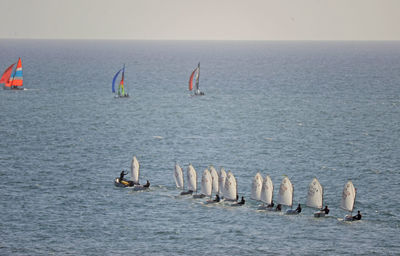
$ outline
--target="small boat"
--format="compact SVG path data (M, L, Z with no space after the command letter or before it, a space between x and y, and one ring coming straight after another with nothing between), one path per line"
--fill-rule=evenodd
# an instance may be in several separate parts
M280 185L280 187L278 195L278 204L292 207L293 203L293 193L294 191L293 186L290 180L287 176L285 176L282 181ZM286 214L292 215L294 214L298 214L298 212L297 211L293 209L290 209L286 211Z
M189 164L187 171L187 185L188 191L179 193L182 195L191 195L192 193L197 191L197 174L192 164Z
M4 83L4 89L19 90L24 90L23 85L23 78L22 63L21 58L19 58L17 64L16 68L13 72L13 68L15 64L15 63L8 67L5 71L0 79L0 84Z
M114 76L112 83L112 92L115 93L117 92L118 93L113 97L118 98L125 98L129 97L129 93L128 95L127 91L124 86L124 79L125 63L123 67L123 68L118 71ZM116 92L115 88L115 83L117 79L118 75L122 72L122 76L119 84L118 89Z
M193 89L193 79L196 73L196 80L194 94L195 96L199 96L204 95L204 93L200 91L199 86L200 68L200 63L199 61L197 69L196 67L191 74L189 81L189 91L192 91Z
M209 168L211 176L212 182L212 188L211 199L206 201L207 204L215 203L219 203L220 202L220 198L218 192L219 194L219 176L215 168L211 165ZM216 196L215 200L214 198L213 200L212 197L213 192Z
M353 221L355 220L352 215L352 212L353 210L356 197L356 190L352 182L350 181L348 181L345 185L343 189L341 203L340 208L342 208L342 209L350 212L351 213L350 215L346 215L344 218L345 221Z
M267 210L271 211L276 209L274 209L272 203L273 201L273 193L274 187L271 178L267 175L263 181L262 185L261 196L260 194L260 199L263 203L263 205L259 206L258 210Z
M238 197L237 190L237 184L236 179L231 171L228 171L225 181L224 192L223 191L224 199L227 201L237 201L237 195Z
M323 217L327 214L322 210L323 204L323 197L324 191L322 186L318 180L317 178L314 178L309 185L309 187L307 195L307 200L306 205L309 207L319 209L321 210L314 213L314 217Z
M211 198L212 192L212 179L210 171L207 169L206 168L203 172L201 183L201 194L197 195L199 194L194 195L193 198L202 198L207 197L207 196Z
M254 200L259 201L261 200L261 194L263 179L260 173L258 172L253 179L252 184L251 196L250 198Z

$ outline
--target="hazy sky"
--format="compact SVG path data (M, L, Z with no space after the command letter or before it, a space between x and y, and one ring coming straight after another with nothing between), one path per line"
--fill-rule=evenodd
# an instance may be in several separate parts
M0 38L53 38L58 39L71 38L94 39L173 39L196 40L400 40L400 0L237 0L1 0Z

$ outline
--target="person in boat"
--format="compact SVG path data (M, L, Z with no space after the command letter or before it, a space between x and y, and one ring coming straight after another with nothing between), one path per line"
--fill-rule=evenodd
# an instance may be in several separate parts
M243 196L242 195L241 200L242 201L238 202L238 204L243 205L245 204L245 200Z
M216 194L215 199L212 201L216 202L220 202L220 198L218 194Z
M278 204L276 208L276 211L281 211L281 204Z
M145 185L143 185L143 187L148 188L150 185L150 181L149 183L148 179Z
M126 174L123 169L121 173L120 172L119 182L122 182L124 177L124 176L128 174L128 171Z
M362 216L359 210L357 214L358 215L356 215L352 217L354 221L355 220L361 220Z
M326 207L320 211L323 212L327 215L328 215L330 210L329 211L328 206L324 206Z
M267 208L273 208L274 207L274 203L272 199L271 204L268 205Z
M298 213L301 213L302 209L300 204L298 204L298 206L295 211Z

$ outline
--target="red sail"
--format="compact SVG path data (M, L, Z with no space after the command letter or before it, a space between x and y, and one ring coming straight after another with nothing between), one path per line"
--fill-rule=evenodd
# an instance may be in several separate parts
M22 65L21 58L19 58L18 61L15 73L13 74L13 78L11 84L11 86L23 86L23 76Z
M2 76L0 80L0 84L4 82L7 87L7 85L10 86L9 81L11 74L13 70L13 65L14 67L15 63L13 64L5 70L5 71Z
M195 73L197 69L196 67L192 73L190 77L189 84L189 91L192 91L193 87L193 78Z

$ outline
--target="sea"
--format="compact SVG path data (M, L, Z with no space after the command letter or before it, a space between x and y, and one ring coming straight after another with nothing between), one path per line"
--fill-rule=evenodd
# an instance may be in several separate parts
M0 39L0 72L22 57L25 91L0 90L0 255L323 255L400 255L400 41L171 41L57 40L14 40ZM205 200L180 195L173 178L175 162L183 168L185 175L189 162L196 168L199 188L203 170L211 165L231 171L236 177L239 197L244 196L246 203L243 207L232 207L229 203L205 204ZM304 211L295 216L257 210L259 202L250 199L252 181L257 172L271 177L275 187L274 200L276 200L280 182L286 175L294 185L294 208L300 203ZM151 182L150 190L140 191L114 186L114 180L122 170L129 170L133 155L140 162L140 183ZM324 204L330 208L329 218L313 218L314 209L306 206L307 188L315 176L324 188ZM353 215L359 210L363 216L361 221L344 222L343 217L350 213L339 208L343 187L351 179L357 191ZM115 98L111 90L112 78L125 65L125 85L130 98ZM189 76L201 62L200 87L205 96L192 96L188 89Z

